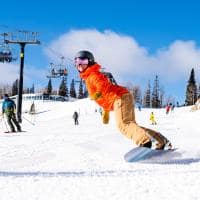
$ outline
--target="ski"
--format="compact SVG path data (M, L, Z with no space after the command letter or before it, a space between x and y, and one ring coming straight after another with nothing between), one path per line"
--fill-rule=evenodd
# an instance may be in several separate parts
M8 131L4 131L4 133L8 133L12 134L16 133L25 132L27 131L22 130L24 131L14 131L16 132Z

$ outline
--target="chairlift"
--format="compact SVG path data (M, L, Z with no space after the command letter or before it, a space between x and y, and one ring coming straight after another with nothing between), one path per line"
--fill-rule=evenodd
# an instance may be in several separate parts
M12 49L7 45L3 45L5 44L1 45L0 46L0 62L1 62L5 63L3 62L9 63L14 61L17 60L17 56L15 55L14 54L15 51Z
M64 77L68 75L68 72L66 68L62 68L64 67L61 65L56 65L52 63L50 63L50 71L48 76L47 74L47 78L55 78Z

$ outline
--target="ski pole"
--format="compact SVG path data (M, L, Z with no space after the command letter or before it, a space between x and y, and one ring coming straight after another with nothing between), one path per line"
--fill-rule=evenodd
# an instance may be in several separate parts
M32 125L36 125L35 124L31 122L31 121L27 119L23 116L23 118L27 121Z

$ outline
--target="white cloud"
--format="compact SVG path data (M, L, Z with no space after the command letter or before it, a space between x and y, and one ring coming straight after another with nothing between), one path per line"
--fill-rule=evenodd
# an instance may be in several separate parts
M197 68L200 62L200 50L194 41L181 41L179 40L175 41L167 47L163 47L157 50L155 54L151 55L148 53L148 49L138 44L138 42L133 37L120 34L107 30L103 32L93 29L86 29L84 30L72 30L62 35L56 40L51 43L48 49L52 49L64 56L73 60L74 54L80 50L89 50L94 54L96 61L108 70L112 72L116 77L122 81L129 81L140 78L145 80L157 74L163 80L169 82L178 81L189 76L190 71L192 67ZM54 61L58 55L56 55L51 51L47 51L48 56Z
M165 49L160 49L155 56L155 57L157 64L160 68L160 74L163 76L167 75L169 79L180 79L184 77L188 77L192 67L194 67L197 71L199 67L200 61L200 49L195 45L197 44L193 41L182 41L178 40L174 42L167 48Z
M35 87L35 88L40 89L45 87L46 86L48 82L46 78L47 72L48 71L44 68L45 69L39 69L34 66L29 66L31 65L27 66L26 67L24 71L24 83L25 87L31 87L33 83ZM46 85L44 85L44 81L46 84Z
M16 80L18 76L19 66L15 65L16 64L4 63L0 63L0 83L4 84L8 84L12 83Z
M27 87L31 87L33 83L36 86L34 87L40 88L44 87L42 83L41 82L42 79L43 81L46 74L46 70L44 69L42 70L37 68L29 65L24 68L24 88ZM17 79L19 79L19 71L20 67L19 64L4 63L0 63L0 84L13 84L13 82Z

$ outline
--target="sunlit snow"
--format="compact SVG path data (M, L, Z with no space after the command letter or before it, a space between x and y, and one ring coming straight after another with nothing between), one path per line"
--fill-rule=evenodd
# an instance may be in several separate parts
M103 125L99 111L99 107L90 98L73 102L61 102L35 101L37 113L34 117L25 112L29 110L32 101L23 102L23 119L22 127L26 132L10 134L4 132L7 128L4 119L0 119L0 200L7 200L117 200L145 200L149 199L170 200L195 200L200 199L200 129L199 125L200 121L200 110L194 112L190 112L191 107L184 107L176 108L166 116L165 109L143 109L140 112L136 107L136 120L140 125L154 129L160 132L170 139L172 143L178 150L171 156L166 156L145 162L127 163L124 159L124 154L128 152L131 148L135 147L134 143L121 134L116 126L113 113L111 113L109 125ZM79 125L75 125L72 117L75 110L79 113ZM157 125L151 125L149 118L151 110L154 112Z

